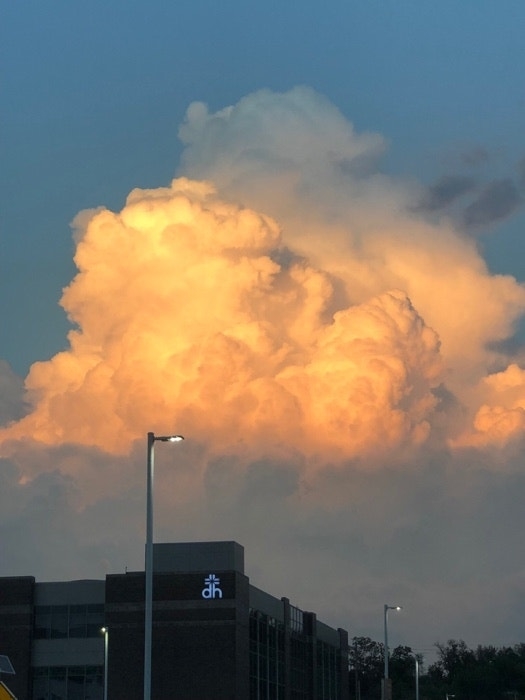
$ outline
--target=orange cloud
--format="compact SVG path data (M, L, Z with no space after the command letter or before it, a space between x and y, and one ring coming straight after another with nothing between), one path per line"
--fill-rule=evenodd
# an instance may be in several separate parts
M93 213L78 241L75 261L80 272L65 291L61 303L77 328L69 334L70 349L32 367L25 383L33 412L3 431L3 440L30 438L50 445L66 442L97 446L109 452L126 451L132 441L150 429L160 431L181 430L211 445L212 450L293 448L307 454L341 459L424 440L429 432L429 417L436 403L431 391L439 376L440 362L438 337L421 319L403 292L390 292L332 314L326 313L335 296L332 277L300 258L286 260L279 228L268 216L221 201L210 184L179 179L169 188L133 191L120 214L101 209Z
M180 134L185 144L184 171L197 178L212 178L222 192L270 214L281 224L287 245L337 282L334 292L340 308L357 307L394 289L402 290L427 325L439 335L443 372L441 380L458 408L447 416L442 403L436 421L450 438L473 429L476 413L484 401L485 378L509 362L502 342L512 337L525 310L525 286L511 276L491 274L476 241L456 230L448 220L428 221L412 207L421 194L416 186L381 175L376 162L385 145L375 134L356 134L348 121L327 101L306 87L280 94L261 91L224 110L212 114L200 103L189 108ZM298 149L297 135L312 148ZM525 363L524 356L512 359Z
M31 413L0 432L2 442L30 439L51 445L72 442L120 454L148 430L185 432L213 453L299 451L313 464L386 455L423 445L431 436L444 446L503 441L523 432L521 377L514 391L501 391L488 376L494 366L505 367L508 359L496 348L511 335L525 308L525 289L510 277L491 275L474 242L462 236L446 222L431 223L410 211L411 188L378 174L374 164L385 145L377 134L358 135L334 106L305 88L279 96L265 90L213 115L200 103L190 106L181 134L186 144L184 167L195 178L179 177L169 187L133 191L120 213L101 209L81 213L74 222L78 273L64 293L61 302L75 329L69 333L69 349L33 366L25 382ZM447 414L446 393L460 409Z
M521 437L525 431L525 371L513 363L503 371L492 374L482 380L480 394L484 402L476 412L472 427L468 427L460 437L452 443L458 446L473 446L477 447L496 446L501 446L510 440Z

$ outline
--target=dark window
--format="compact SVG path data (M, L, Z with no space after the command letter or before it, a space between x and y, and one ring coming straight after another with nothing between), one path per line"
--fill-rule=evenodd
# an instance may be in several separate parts
M33 687L32 700L103 700L103 667L83 666L75 666L73 667L50 667L34 668L33 673Z
M67 638L68 634L68 606L52 606L51 611L51 615L50 638Z
M49 638L51 626L51 606L36 606L35 609L34 635L36 639L42 639Z
M69 615L69 637L86 637L86 605L74 605L70 606Z
M35 606L34 635L36 639L76 638L99 637L101 628L104 624L104 606L100 604L82 604L84 605L58 606Z
M95 637L99 635L101 629L104 625L104 605L86 605L86 637Z
M55 700L67 700L67 682L66 667L51 667L49 670L49 684L47 698Z
M284 625L280 622L253 609L250 613L249 627L250 631L250 698L254 700L282 700L284 696Z

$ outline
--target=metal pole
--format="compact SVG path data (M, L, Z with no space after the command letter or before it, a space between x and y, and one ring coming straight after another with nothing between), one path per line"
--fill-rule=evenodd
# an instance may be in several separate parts
M386 603L384 606L384 678L386 682L389 676L389 663L388 640L388 627L387 620L389 607Z
M413 655L415 656L415 675L416 673L415 680L415 696L416 700L419 700L419 663L417 655Z
M356 700L360 700L360 693L359 674L358 651L357 639L354 643L354 661L355 683L355 696Z
M103 627L102 630L104 634L104 700L108 700L108 658L109 636L109 631L107 627Z
M155 438L154 433L148 431L147 438L147 492L146 515L146 541L145 564L145 628L144 663L144 700L151 700L151 673L152 651L152 621L153 593L153 490L154 468L154 446Z
M389 683L389 659L388 636L388 610L395 610L397 611L403 609L399 606L391 606L385 603L384 608L384 669L383 692L383 700L391 700L391 689Z

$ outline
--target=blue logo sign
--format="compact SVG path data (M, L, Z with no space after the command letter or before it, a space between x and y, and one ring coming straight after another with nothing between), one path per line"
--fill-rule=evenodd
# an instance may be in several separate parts
M221 588L219 587L220 583L220 579L214 574L209 574L205 579L205 586L202 590L201 594L203 598L207 599L222 598L223 594Z

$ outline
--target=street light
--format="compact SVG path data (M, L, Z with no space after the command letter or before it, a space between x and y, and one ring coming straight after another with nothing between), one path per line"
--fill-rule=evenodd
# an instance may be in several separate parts
M103 693L104 700L107 700L108 696L108 657L109 635L109 631L108 627L102 627L100 631L103 633L104 637L104 695Z
M388 639L388 610L394 610L398 611L402 609L401 606L392 606L385 604L384 607L384 694L384 700L389 700L390 696L388 689L389 670L388 665L389 660Z
M146 516L146 542L145 575L145 636L144 659L144 700L151 700L151 673L152 651L152 619L153 597L153 489L154 467L154 445L155 441L166 442L178 442L184 440L183 435L156 436L151 432L147 432L147 493Z

